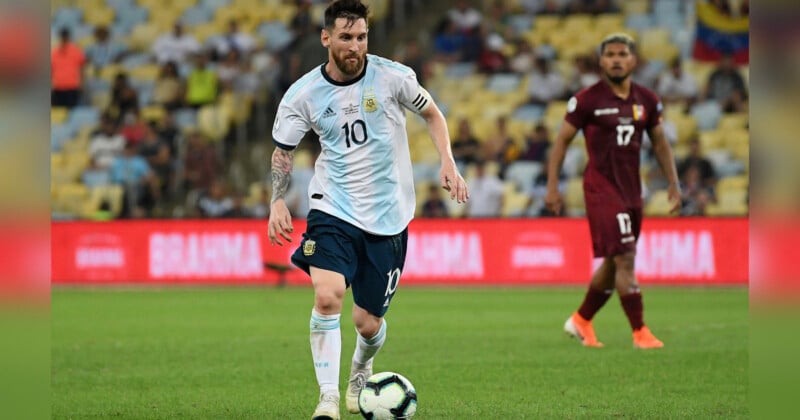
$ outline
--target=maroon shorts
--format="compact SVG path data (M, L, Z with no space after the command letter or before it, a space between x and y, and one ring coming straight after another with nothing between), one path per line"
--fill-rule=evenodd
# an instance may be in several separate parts
M621 204L616 204L612 202L608 202L594 205L587 203L586 210L590 228L595 257L609 257L636 251L636 243L640 234L642 219L642 209L626 207Z

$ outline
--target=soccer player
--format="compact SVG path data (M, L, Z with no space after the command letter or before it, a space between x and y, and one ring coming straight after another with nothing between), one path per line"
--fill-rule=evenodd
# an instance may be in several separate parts
M640 167L640 151L643 132L648 131L656 158L669 183L668 196L672 203L672 213L680 208L680 191L672 151L660 125L662 105L655 93L631 81L631 73L636 61L634 40L624 34L612 34L601 41L600 48L600 63L604 79L579 92L568 101L566 116L555 141L548 167L548 183L545 204L552 211L559 214L562 204L558 189L558 178L566 149L578 130L583 129L589 158L583 179L585 201L595 257L604 257L603 262L594 274L582 305L565 323L565 331L580 340L584 346L601 347L592 326L592 318L608 300L615 288L620 297L621 304L633 330L633 343L636 348L647 349L663 347L663 343L655 337L644 323L642 296L634 274L635 251L642 220L642 209Z
M319 134L321 149L309 187L310 211L307 218L307 229L299 246L292 256L292 262L310 275L315 294L310 323L311 351L321 397L312 419L338 419L340 397L338 384L341 347L340 318L343 296L348 286L352 288L354 303L351 314L358 333L346 395L347 411L358 413L358 393L372 372L373 358L383 344L387 334L387 325L384 316L397 289L406 256L407 226L413 217L416 204L404 111L409 110L424 118L441 159L440 184L460 204L468 199L467 187L454 162L445 119L427 91L418 84L415 73L404 65L367 53L368 35L367 20L368 8L358 0L338 0L325 9L321 43L328 51L328 61L304 75L291 86L280 103L272 133L276 147L272 157L273 194L269 222L269 239L274 244L283 245L292 231L291 217L284 200L292 170L293 150L308 130Z

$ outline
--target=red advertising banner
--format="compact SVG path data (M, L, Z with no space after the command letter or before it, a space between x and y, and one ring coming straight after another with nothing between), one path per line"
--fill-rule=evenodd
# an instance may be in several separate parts
M296 221L292 244L282 247L270 245L266 233L266 222L249 220L187 221L61 222L52 224L52 283L121 284L132 283L171 284L275 284L283 278L288 284L309 284L308 276L292 266L289 260L305 229L305 221ZM405 284L499 285L586 284L599 260L592 258L588 224L584 219L511 219L467 220L414 220L409 229L408 255L401 281ZM642 284L748 284L748 219L650 219L645 220L638 246L637 275ZM286 274L263 268L266 264L292 267Z

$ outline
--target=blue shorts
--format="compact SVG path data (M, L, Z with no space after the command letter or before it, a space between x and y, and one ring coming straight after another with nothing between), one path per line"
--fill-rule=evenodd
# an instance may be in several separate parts
M310 210L307 220L307 228L300 245L291 258L293 264L310 274L310 266L339 273L344 276L347 288L352 286L354 302L360 307L378 317L383 317L387 310L398 286L401 273L405 263L408 235L407 228L397 235L389 236L379 236L368 233L338 218L317 210Z

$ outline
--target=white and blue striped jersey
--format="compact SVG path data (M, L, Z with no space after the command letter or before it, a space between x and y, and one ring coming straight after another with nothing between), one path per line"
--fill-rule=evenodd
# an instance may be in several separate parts
M430 97L418 83L414 72L408 66L374 55L367 55L364 71L355 79L345 82L337 82L327 75L323 65L310 71L291 86L280 103L272 133L276 146L288 150L295 148L310 129L319 136L322 151L315 164L315 172L308 189L310 207L332 215L375 235L394 235L404 230L413 217L416 203L406 127L405 108L419 114L430 105Z

